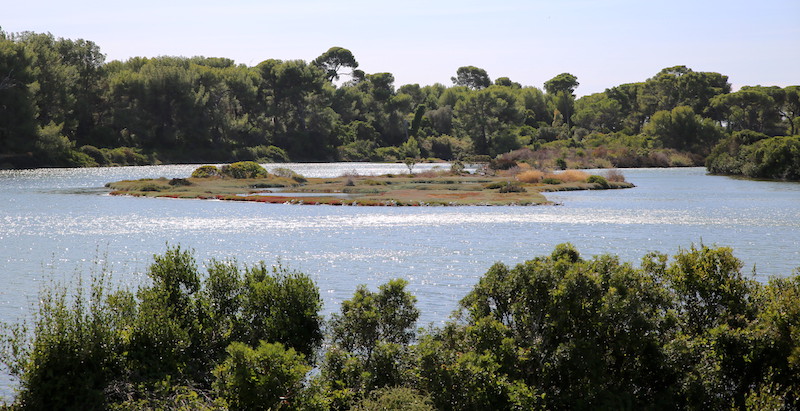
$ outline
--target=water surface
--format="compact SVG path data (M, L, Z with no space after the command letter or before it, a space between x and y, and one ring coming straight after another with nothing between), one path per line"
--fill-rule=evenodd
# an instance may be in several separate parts
M195 249L197 260L235 258L239 263L276 262L311 275L321 289L326 314L338 310L338 304L351 296L358 283L374 288L392 278L405 278L418 300L422 324L442 321L494 261L513 264L551 252L557 243L572 242L585 257L609 252L635 264L650 250L671 254L696 242L732 247L750 274L754 266L757 280L788 274L800 264L800 184L752 181L706 175L703 168L621 170L638 187L625 190L567 192L545 194L561 206L433 207L357 207L293 205L108 196L104 183L123 179L187 177L196 165L79 169L44 169L0 172L0 321L12 321L23 315L34 302L40 285L46 278L68 279L96 268L97 263L109 266L119 284L140 285L153 254L163 252L169 244ZM283 164L308 177L338 176L345 172L362 174L401 173L407 169L403 164ZM8 377L0 377L0 396L10 395ZM433 167L417 164L415 172Z

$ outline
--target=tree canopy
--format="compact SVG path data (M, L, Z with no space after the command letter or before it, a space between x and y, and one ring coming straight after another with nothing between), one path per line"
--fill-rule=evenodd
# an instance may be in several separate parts
M350 50L333 46L312 61L267 59L249 68L222 57L134 57L124 61L106 61L99 47L91 41L66 39L30 32L11 34L0 31L0 167L83 166L164 162L307 161L403 161L408 155L408 138L413 136L421 160L434 157L452 161L477 156L507 155L544 169L556 167L558 158L569 167L608 167L701 165L717 141L737 132L751 131L771 136L795 136L800 125L800 87L746 86L734 92L723 73L693 71L684 65L665 68L644 81L623 84L592 95L576 98L577 77L566 71L544 82L542 89L499 77L493 83L485 70L475 66L458 67L450 85L397 84L391 72L365 73Z

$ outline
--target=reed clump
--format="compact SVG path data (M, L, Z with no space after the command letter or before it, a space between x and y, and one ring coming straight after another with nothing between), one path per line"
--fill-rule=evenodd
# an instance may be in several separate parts
M566 170L559 173L549 173L544 176L544 179L555 179L560 181L564 183L571 183L586 182L590 175L584 171L576 170Z
M543 171L537 170L528 170L519 173L516 176L517 181L524 183L538 183L544 178L545 174Z

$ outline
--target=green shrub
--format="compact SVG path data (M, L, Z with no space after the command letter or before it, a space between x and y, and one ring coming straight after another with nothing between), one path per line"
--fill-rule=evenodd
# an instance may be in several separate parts
M268 176L267 170L257 163L252 161L245 161L241 162L238 162L228 165L221 166L220 173L224 176L236 179L264 178Z
M351 409L354 411L371 411L394 410L419 411L432 411L435 409L429 396L421 394L412 388L402 387L386 387L372 392L370 396L362 400Z
M216 378L214 384L215 392L226 401L230 409L276 409L285 404L291 405L294 396L300 391L305 374L312 368L305 363L305 357L291 348L286 349L282 344L261 341L256 350L243 343L234 342L227 348L228 358L213 371Z
M307 358L312 359L323 340L322 327L323 321L319 313L322 308L322 301L318 289L313 281L306 274L291 272L280 266L272 267L271 271L264 263L246 269L242 283L240 321L236 332L240 341L256 346L262 340L278 342L301 353Z
M69 290L63 285L51 284L40 291L37 314L32 328L28 331L24 323L11 327L7 324L0 323L3 337L0 341L0 364L6 365L11 374L19 378L20 385L16 402L24 409L102 409L108 401L103 391L109 383L120 376L122 366L120 356L123 340L114 328L125 311L120 308L118 294L109 295L108 276L104 271L95 277L87 295L79 277L77 285Z
M79 282L69 290L60 286L45 288L40 294L38 311L33 314L33 326L0 324L0 365L20 380L20 388L12 409L220 409L226 400L230 409L276 407L284 399L291 404L309 367L305 362L318 348L322 341L319 292L312 280L304 275L273 267L271 274L263 263L245 270L244 277L235 263L212 261L208 265L208 276L202 278L192 252L175 247L156 257L147 272L150 282L134 293L125 289L109 294L106 273L92 277L92 287L85 287ZM263 402L253 407L254 397ZM223 399L210 397L216 391Z
M375 152L376 146L375 142L371 141L359 140L337 147L338 156L340 161L361 161L380 160Z
M150 163L147 157L142 154L140 149L127 147L119 147L112 149L102 149L103 151L113 164L122 165L145 165Z
M541 183L545 184L549 184L554 185L563 183L562 182L562 181L558 179L550 177L549 177L541 180Z
M92 158L97 164L101 166L110 164L109 158L105 152L92 145L85 145L80 147L80 151L86 154Z
M72 167L95 167L99 165L93 158L84 152L80 151L71 150L68 155L67 164Z
M216 166L210 165L204 165L194 170L190 177L197 178L207 178L220 176L222 175L220 171Z
M379 157L381 161L396 161L402 159L403 155L398 147L392 146L387 147L380 147L375 149L375 153L377 157Z
M261 145L259 146L249 147L245 149L248 155L246 160L253 160L262 163L282 163L289 162L289 157L285 150L282 149L273 145L267 146Z
M170 180L168 184L172 186L191 186L192 184L189 180L182 178L174 178Z
M598 175L592 175L587 178L586 182L592 184L597 184L604 188L608 188L609 184L607 180L603 177Z

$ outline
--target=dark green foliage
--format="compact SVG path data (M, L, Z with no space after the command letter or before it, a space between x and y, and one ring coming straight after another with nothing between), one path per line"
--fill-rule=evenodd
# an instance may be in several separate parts
M88 297L80 281L70 295L63 286L44 290L31 335L26 334L24 326L3 326L3 337L0 341L0 361L22 381L16 404L33 409L171 408L178 404L192 404L190 408L220 408L210 396L213 382L219 395L231 405L252 401L255 395L278 402L278 397L289 397L298 392L309 366L308 361L321 342L321 303L317 289L309 277L277 268L270 274L263 264L246 270L244 277L234 263L213 261L208 264L208 276L201 277L191 252L175 247L156 257L147 274L152 282L135 293L125 290L109 293L105 272L94 278Z
M399 344L408 344L414 335L413 327L419 315L419 311L414 306L417 299L405 291L406 281L397 279L379 287L379 293L372 292L361 286L357 289L352 299L342 303L341 314L334 314L331 320L332 340L345 350L354 352L365 356L368 360L377 343L381 341Z
M294 403L294 397L301 389L303 380L310 367L306 365L304 356L290 348L286 349L279 343L272 344L262 341L255 350L243 343L234 342L227 349L228 356L222 364L214 370L215 379L214 386L216 393L225 401L230 409L274 409Z
M53 285L43 290L39 300L38 315L32 330L34 339L27 344L18 346L22 351L16 352L17 358L2 358L4 362L11 361L15 362L10 368L20 379L21 386L17 402L26 409L73 409L102 408L106 403L104 390L122 370L121 355L122 339L113 326L117 319L113 295L109 296L105 276L101 275L95 278L87 296L80 281L76 286L74 295L69 295L65 287ZM15 336L20 339L28 337L23 330Z
M318 374L306 381L310 357L321 343L318 291L307 277L263 264L241 270L231 262L209 261L207 276L201 277L191 252L175 247L155 259L147 273L152 282L135 293L125 290L110 292L103 274L86 290L79 283L71 295L62 286L43 291L33 327L3 325L0 360L22 382L14 406L33 409L136 408L248 409L260 407L314 409L368 409L402 403L412 409L739 409L766 407L797 409L800 390L800 272L762 284L745 278L731 249L702 246L680 250L672 259L656 252L645 257L639 269L608 254L585 259L572 244L561 244L548 256L538 257L513 267L495 263L462 300L454 318L414 339L414 324L419 314L403 280L393 280L372 292L361 286L330 320L330 341Z
M323 305L317 288L309 277L300 273L291 272L279 267L273 267L272 272L263 264L247 269L243 278L241 297L241 316L237 333L239 340L255 346L262 340L279 342L290 348L294 349L308 358L313 358L315 350L322 343L322 319L318 313Z
M465 66L458 68L456 77L452 77L451 80L456 86L465 86L474 90L479 90L490 86L491 81L486 71L480 68L473 66Z
M609 187L609 184L607 180L602 176L596 175L592 175L587 178L587 183L596 184L597 184L602 187L605 188Z
M704 119L700 116L695 114L689 106L680 106L668 111L660 111L655 113L648 124L643 129L644 133L659 140L664 147L693 151L707 154L722 136L721 130L709 119Z
M141 165L150 164L151 160L141 153L141 149L126 147L119 147L112 149L101 149L107 157L109 157L112 164L117 165Z
M243 149L244 153L238 156L240 160L250 160L262 163L282 163L289 162L289 157L285 150L282 149L273 145L267 146L262 145Z
M106 153L96 147L89 145L85 145L80 148L80 151L85 154L92 158L96 165L107 165L111 162Z
M390 387L376 390L367 398L361 401L353 407L353 411L369 411L392 410L419 411L431 411L435 410L429 398L410 388L402 387Z
M764 178L782 180L800 180L800 136L763 138L759 134L749 133L735 133L731 136L720 142L714 149L706 162L709 172L717 174L737 174L752 178ZM756 140L750 144L746 142Z
M569 73L562 73L545 82L544 87L547 93L555 95L561 92L572 94L579 84L577 77Z
M581 150L582 167L666 166L699 164L723 133L751 130L768 136L795 135L800 114L799 87L745 87L733 93L726 75L710 72L696 72L684 66L668 67L643 82L625 84L576 100L577 77L565 72L543 83L546 92L500 77L493 85L485 70L472 66L458 67L453 86L408 84L396 87L392 73L364 73L349 50L334 46L313 61L268 59L251 68L226 58L140 57L106 63L98 46L90 41L56 38L50 34L25 33L0 35L0 106L7 108L0 124L0 144L3 167L123 165L153 164L161 161L184 162L286 162L291 157L298 160L397 161L407 156L400 147L410 136L417 140L424 156L451 160L474 154L493 156L528 146L549 163L563 154L541 146L549 142ZM631 142L644 131L661 147L641 147ZM598 147L584 144L588 135L606 140ZM336 85L330 83L347 73L349 80Z
M360 285L352 299L342 302L341 313L332 315L330 326L331 348L327 353L322 369L322 378L327 384L328 396L334 397L334 408L348 408L357 400L377 388L402 385L410 380L411 361L408 345L415 336L414 326L420 313L415 306L416 298L405 291L406 281L395 279L379 287L378 293L372 292Z
M349 50L341 47L332 47L313 61L313 63L323 69L327 78L329 81L338 80L340 76L339 70L344 67L348 67L354 70L358 67L358 63L352 54Z
M172 178L169 182L168 184L172 186L189 186L193 184L188 180L184 178Z

